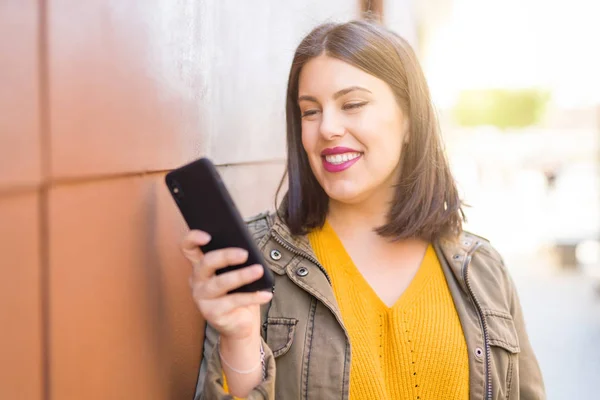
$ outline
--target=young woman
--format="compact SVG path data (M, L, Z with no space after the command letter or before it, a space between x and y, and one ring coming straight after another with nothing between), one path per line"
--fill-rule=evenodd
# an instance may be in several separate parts
M251 399L541 399L545 397L541 374L526 333L518 297L501 257L485 239L462 231L461 203L442 146L425 78L408 42L383 27L370 22L356 21L342 24L329 23L316 28L299 45L291 67L287 96L288 190L276 215L262 214L250 220L248 226L276 277L273 293L226 294L230 290L257 279L263 271L256 266L216 276L216 269L243 262L247 254L236 248L202 254L197 247L211 241L207 233L191 230L182 243L184 253L193 265L192 285L194 299L207 323L198 397L208 399L246 398Z

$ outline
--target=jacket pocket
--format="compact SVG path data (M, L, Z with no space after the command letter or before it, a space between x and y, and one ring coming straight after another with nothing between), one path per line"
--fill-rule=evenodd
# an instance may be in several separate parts
M484 314L488 325L489 339L492 346L500 347L511 353L519 353L520 349L516 330L512 316L510 314L491 310L484 310Z
M287 353L293 343L296 325L299 320L292 318L273 318L269 317L267 320L266 341L272 351L275 358L279 357Z
M491 369L492 379L492 387L495 399L519 399L519 394L518 353L520 353L520 349L518 337L512 316L510 314L491 310L484 310L484 314L488 325L488 336L491 347L492 357Z

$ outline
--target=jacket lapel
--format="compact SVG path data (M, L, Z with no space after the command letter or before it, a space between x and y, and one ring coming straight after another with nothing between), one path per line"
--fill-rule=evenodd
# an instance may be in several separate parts
M454 304L462 326L468 350L469 364L469 372L470 400L476 400L485 398L486 378L486 370L485 359L477 356L478 350L485 349L485 341L483 333L481 317L473 304L473 300L467 286L464 275L466 264L465 260L474 250L478 243L479 238L464 232L457 241L436 241L434 247L446 276L446 280L452 296Z
M312 295L324 304L334 315L342 327L344 326L338 304L328 277L323 267L319 264L306 235L298 236L292 235L286 224L276 216L270 232L270 238L266 244L264 252L270 264L275 264L272 268L275 272L284 273L297 285ZM278 261L286 259L289 261L280 262L269 257L270 249L275 248L281 251L286 251L292 253L292 257L285 257Z

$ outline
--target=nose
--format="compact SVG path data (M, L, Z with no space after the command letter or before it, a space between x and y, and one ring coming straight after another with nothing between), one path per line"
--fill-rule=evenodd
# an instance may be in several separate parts
M333 110L323 110L323 112L320 127L320 133L324 140L331 140L335 138L343 136L346 130L344 126L343 121L340 115Z

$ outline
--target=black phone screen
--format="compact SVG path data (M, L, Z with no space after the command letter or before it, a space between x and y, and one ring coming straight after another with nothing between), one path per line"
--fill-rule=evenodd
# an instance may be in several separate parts
M242 248L248 251L248 260L242 264L228 267L218 270L218 274L254 264L261 264L265 270L263 276L257 281L234 290L231 292L248 292L260 290L271 290L273 283L273 277L251 236L241 216L215 167L209 159L202 158L166 174L165 180L170 192L186 222L189 228L205 231L211 235L212 239L209 243L201 248L204 253L214 250L230 247Z

